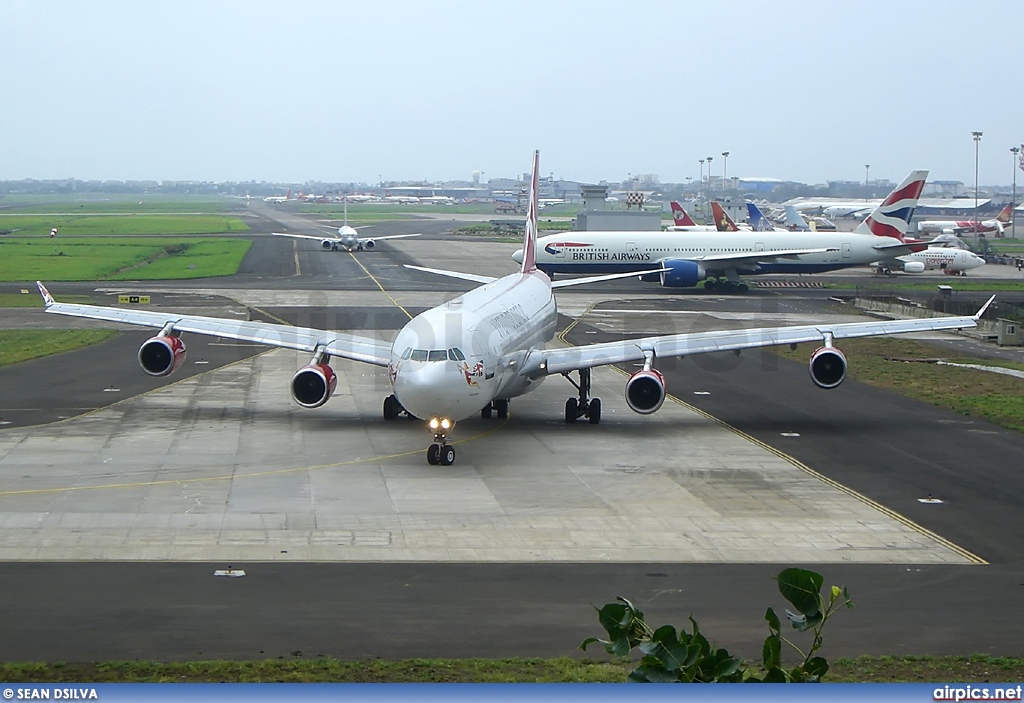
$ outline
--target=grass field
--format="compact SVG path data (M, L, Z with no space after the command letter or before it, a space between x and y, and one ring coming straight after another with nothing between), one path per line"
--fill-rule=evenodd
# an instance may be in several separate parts
M0 239L0 281L164 280L222 276L235 274L251 244L250 240L223 238L96 238L82 237L32 240L16 239Z
M391 662L378 660L350 662L327 658L309 660L209 661L173 663L115 662L93 664L47 663L0 663L0 680L6 683L203 682L411 683L622 683L636 663L621 660L599 661L568 659L519 659L407 660ZM869 657L835 660L824 678L826 682L1011 682L1024 679L1024 659L985 656L967 657Z
M839 345L849 362L849 378L896 391L902 394L943 407L964 415L979 418L1010 429L1024 432L1024 379L978 370L925 363L901 363L889 359L942 359L959 363L968 363L1024 369L1020 364L980 360L915 340L897 337L878 337L874 338L842 340ZM783 356L805 363L817 345L804 344L792 352L786 346L774 349Z
M857 285L859 289L886 291L910 290L935 292L937 284L950 285L953 291L1016 292L1024 291L1024 275L1020 281L1006 280L968 280L962 277L950 277L937 282L934 278L931 282L911 281L906 278L882 278ZM833 284L833 287L843 287L843 284Z
M79 196L36 195L32 196L9 196L5 199L0 198L0 205L5 205L0 213L67 213L84 214L107 213L146 213L161 212L218 214L239 203L244 207L244 199L229 199L219 196L195 196L167 195L90 194Z
M20 308L43 307L43 300L33 284L32 288L25 289L30 292L24 294L20 293L0 293L0 308ZM58 302L80 303L89 304L92 299L87 296L66 295L57 297Z
M106 340L119 333L112 330L0 330L0 366L3 366L89 346Z
M52 228L58 228L57 240L68 236L109 236L118 235L189 234L225 233L249 231L249 227L239 217L209 214L164 214L79 215L0 214L0 230L9 232L9 236L33 236L48 237Z

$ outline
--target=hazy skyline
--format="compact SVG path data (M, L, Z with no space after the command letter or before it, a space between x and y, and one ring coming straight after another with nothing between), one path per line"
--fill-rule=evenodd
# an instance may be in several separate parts
M908 2L599 2L343 2L90 3L7 0L0 7L5 39L0 179L49 178L377 183L379 179L468 180L475 169L488 178L518 176L529 168L532 149L540 148L542 173L585 182L652 172L668 183L699 177L698 160L712 154L713 175L720 176L727 149L729 176L764 176L815 183L830 179L863 180L868 163L871 177L899 181L913 168L928 168L932 179L974 182L975 146L970 132L983 131L979 156L980 184L1009 184L1014 175L1010 147L1024 143L1024 108L1018 92L1020 53L1015 37L1024 19L1020 0Z

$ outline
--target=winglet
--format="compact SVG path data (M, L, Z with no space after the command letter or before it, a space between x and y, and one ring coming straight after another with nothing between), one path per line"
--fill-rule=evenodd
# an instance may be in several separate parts
M976 314L972 316L975 321L978 321L983 315L994 301L996 296L992 295L984 305L980 308Z
M531 273L537 270L536 263L537 230L539 175L539 149L534 154L533 167L526 221L524 229L524 238L523 257L521 269L521 273Z
M48 307L56 302L52 296L43 284L39 281L37 281L37 286L40 293L43 299L45 306Z

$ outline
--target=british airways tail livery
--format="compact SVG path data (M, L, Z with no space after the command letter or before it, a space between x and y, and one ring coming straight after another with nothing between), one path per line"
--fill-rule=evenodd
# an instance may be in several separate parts
M914 171L893 191L885 199L877 208L854 229L855 234L873 234L880 237L890 237L903 241L909 229L909 224L912 218L925 183L928 171Z
M602 420L602 401L591 396L591 369L602 365L635 362L642 366L625 381L624 402L634 412L645 415L658 411L667 396L665 381L654 365L662 358L815 341L823 345L809 359L810 380L823 390L838 387L846 376L847 361L833 343L842 338L974 327L992 299L973 316L777 327L661 335L573 347L545 348L557 329L556 288L635 275L636 271L552 282L539 265L536 223L539 158L535 153L521 270L500 278L411 266L407 268L450 276L481 284L465 293L408 321L391 343L346 332L180 314L164 311L145 311L56 302L42 283L37 283L48 313L127 323L160 330L137 353L142 370L153 376L168 376L181 366L187 353L182 334L195 333L309 352L311 361L295 373L290 384L292 397L302 408L317 409L326 403L338 385L337 373L331 365L332 356L385 368L392 392L383 399L383 418L391 421L403 413L424 421L433 438L425 454L429 464L452 465L456 452L449 438L457 422L474 415L508 417L509 401L533 391L548 376L563 375L577 391L566 400L564 420L569 425L584 417L596 425ZM669 272L666 267L658 267L655 275Z

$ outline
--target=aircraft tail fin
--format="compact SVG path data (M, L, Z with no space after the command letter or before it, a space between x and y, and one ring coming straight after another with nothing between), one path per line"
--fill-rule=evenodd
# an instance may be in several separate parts
M786 216L786 228L794 231L808 231L810 228L808 224L793 205L786 204L784 208Z
M531 273L537 270L536 263L537 231L539 175L539 150L535 150L533 162L532 174L526 220L524 228L524 237L523 256L521 268L521 273Z
M670 205L675 226L696 226L696 223L685 209L676 201L671 201Z
M712 211L717 231L724 231L735 232L740 230L735 223L724 210L718 201L711 201Z
M1013 213L1013 209L1015 206L1015 204L1011 202L1003 208L1003 209L996 218L997 221L1003 224L1009 224Z
M752 202L748 202L747 205L749 222L753 231L774 231L774 227L771 222L767 219L757 205Z
M912 172L902 183L893 190L877 208L855 228L854 233L861 234L872 234L882 237L891 237L903 241L909 229L909 224L916 208L928 174L928 170L918 170Z

